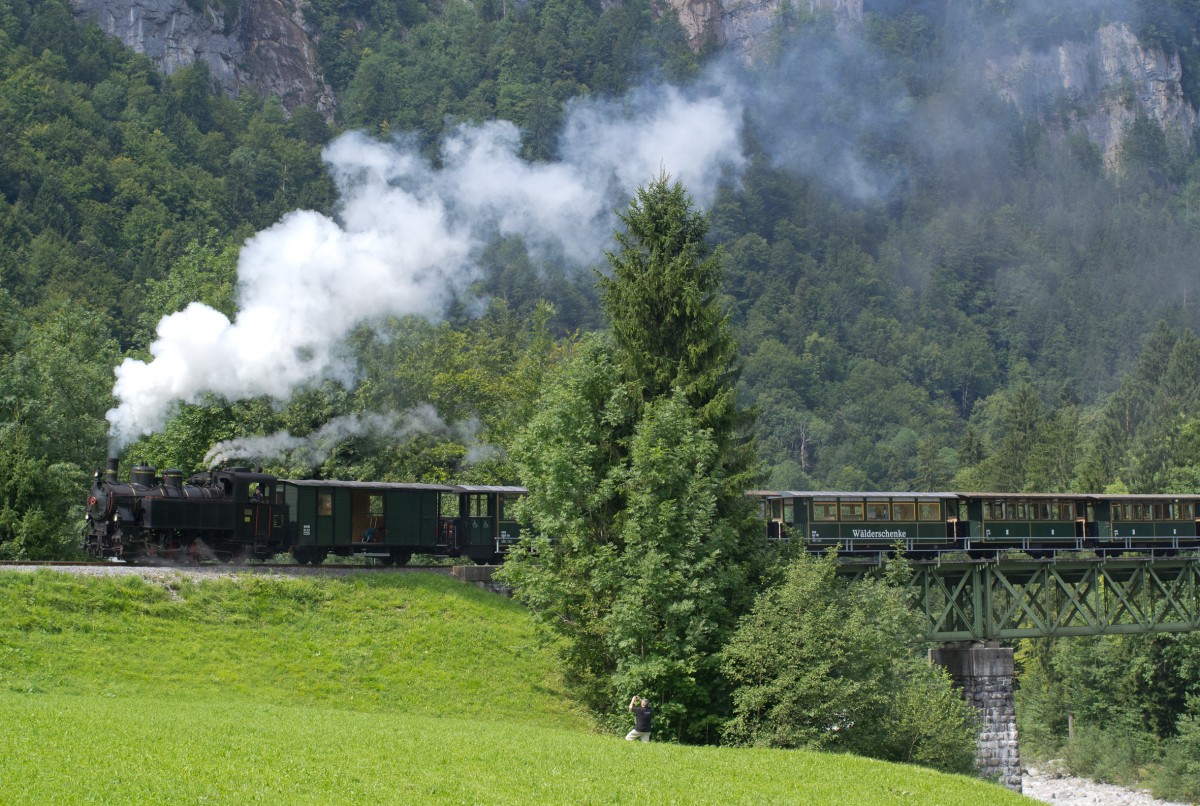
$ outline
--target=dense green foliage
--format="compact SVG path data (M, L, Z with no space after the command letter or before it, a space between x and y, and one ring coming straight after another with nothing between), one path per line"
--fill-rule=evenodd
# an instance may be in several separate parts
M587 93L619 95L641 74L659 70L675 81L695 72L697 62L674 16L654 13L648 0L610 4L581 0L537 0L533 3L489 0L474 4L456 0L434 7L415 0L402 3L368 0L350 4L316 0L306 11L322 32L320 56L328 78L343 95L345 123L382 133L416 132L425 144L436 144L447 127L463 121L511 120L522 129L525 156L543 160L555 154L557 129L566 101Z
M911 637L919 633L918 618L895 579L838 577L836 556L816 557L802 554L792 561L779 583L763 592L723 651L725 670L737 687L734 695L735 715L725 728L729 740L746 745L837 750L966 773L974 771L977 718L953 687L944 671L930 666L913 645ZM900 576L905 570L899 566L889 572Z
M0 455L0 555L51 558L70 551L80 517L80 491L106 451L112 370L123 348L143 348L159 317L194 298L218 298L231 307L232 262L238 242L297 206L329 207L333 189L321 166L316 145L286 120L278 103L245 95L236 102L214 93L202 63L162 77L147 60L116 44L94 26L76 26L68 2L0 1L0 310ZM211 281L219 273L226 277L223 293Z
M1063 756L1073 770L1103 780L1122 784L1146 783L1161 797L1177 800L1194 800L1200 796L1200 770L1195 763L1195 748L1198 740L1196 706L1200 699L1200 637L1194 634L1143 636L1112 636L1023 643L1017 655L1022 668L1018 695L1020 732L1023 746L1031 757Z

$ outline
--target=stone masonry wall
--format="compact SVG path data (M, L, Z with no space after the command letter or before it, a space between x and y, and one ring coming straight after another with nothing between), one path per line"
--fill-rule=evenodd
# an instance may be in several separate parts
M1012 790L1021 792L1022 784L1019 745L1016 726L1013 678L1014 669L1013 650L993 644L930 649L929 660L947 669L954 682L962 691L964 697L979 713L982 723L977 742L977 765L982 777L995 781Z

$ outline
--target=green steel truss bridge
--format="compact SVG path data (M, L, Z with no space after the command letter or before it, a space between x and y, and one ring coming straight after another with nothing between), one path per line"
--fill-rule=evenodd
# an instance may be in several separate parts
M1088 635L1200 631L1200 557L1143 557L1094 559L913 561L913 575L909 583L925 619L925 636L928 641L949 642ZM842 566L843 573L864 573L866 569L848 562Z

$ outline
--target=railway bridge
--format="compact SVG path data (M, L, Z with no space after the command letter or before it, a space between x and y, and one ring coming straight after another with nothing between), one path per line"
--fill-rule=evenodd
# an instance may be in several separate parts
M1200 629L1200 557L1167 557L1146 555L1094 558L1072 554L1048 559L932 560L912 562L911 592L923 617L925 638L942 646L929 651L931 661L945 667L982 717L978 760L982 774L1020 792L1021 770L1013 694L1014 651L999 642L1023 638L1194 631ZM866 574L863 564L847 560L840 567L844 574Z

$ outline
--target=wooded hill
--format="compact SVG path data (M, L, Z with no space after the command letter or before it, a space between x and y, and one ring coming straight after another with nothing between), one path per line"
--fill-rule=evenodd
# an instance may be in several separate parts
M836 95L803 77L777 88L783 106L804 106L803 131L841 133L855 118L834 101L885 110L888 97L985 121L969 148L921 148L913 132L921 114L895 114L860 133L849 149L878 187L866 194L785 161L779 142L790 119L748 108L747 167L712 206L712 238L724 247L728 304L744 358L741 394L758 408L758 440L769 486L886 489L1168 490L1195 483L1193 394L1200 372L1195 336L1196 146L1142 116L1127 125L1116 165L1082 134L1024 118L979 86L957 87L948 59L947 21L932 3L928 8L871 10L861 46L873 56L856 69L828 54ZM314 3L328 77L342 97L342 120L332 128L311 108L287 115L269 98L218 96L200 65L165 77L90 26L72 25L67 2L1 2L0 164L6 467L61 468L62 481L32 483L13 469L5 488L7 540L52 488L68 496L43 508L56 523L83 470L103 458L111 371L122 353L144 354L159 318L197 299L232 314L239 243L293 208L334 210L334 193L318 151L341 126L417 133L431 150L454 121L508 117L520 125L527 158L550 156L565 101L580 93L620 93L650 73L685 82L706 60L688 50L676 22L635 1L611 8L562 1L493 7ZM595 276L528 256L517 242L500 241L484 257L490 269L478 288L488 312L469 302L449 311L448 325L399 320L354 338L363 384L312 387L279 411L263 400L183 410L164 437L150 437L131 452L154 463L194 467L217 439L284 428L303 435L339 414L432 404L448 423L478 417L478 441L502 448L528 411L556 337L597 326ZM330 475L509 478L503 460L464 469L464 442L444 435L396 447L361 439L335 448L322 471ZM1194 86L1190 39L1200 17L1182 5L1146 3L1142 34L1182 58L1185 89ZM827 32L819 15L791 34L819 43ZM784 46L758 75L795 64ZM994 36L1017 38L1025 31L1012 20ZM973 14L1004 20L1004 12L985 4Z

